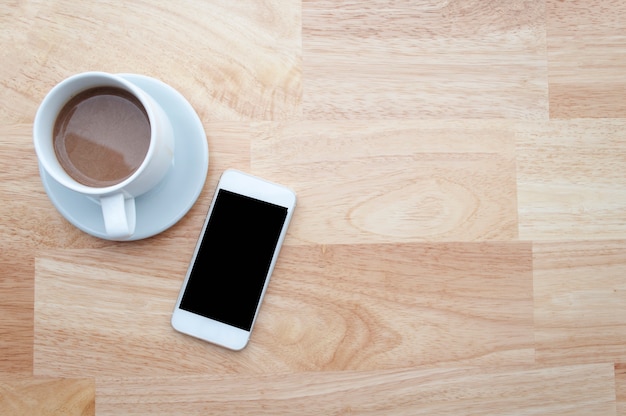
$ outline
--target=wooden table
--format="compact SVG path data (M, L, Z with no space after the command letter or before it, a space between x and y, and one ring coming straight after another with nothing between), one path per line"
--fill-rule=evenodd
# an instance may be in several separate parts
M213 414L345 414L503 415L536 414L626 415L626 5L621 1L496 0L418 1L273 1L81 2L60 0L2 2L0 13L0 414L198 415ZM144 74L162 80L181 92L196 110L205 128L210 152L209 172L203 192L189 213L173 227L150 239L121 243L106 241L78 231L55 210L41 183L31 135L34 113L47 91L64 77L87 70ZM299 195L299 204L248 348L235 353L182 335L170 328L169 318L220 172L231 166L292 187Z

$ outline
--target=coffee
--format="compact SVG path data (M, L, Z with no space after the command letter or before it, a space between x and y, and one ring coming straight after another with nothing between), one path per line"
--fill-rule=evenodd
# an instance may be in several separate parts
M72 98L61 110L57 116L53 131L53 140L56 156L64 170L76 181L91 187L104 187L117 184L129 177L136 171L145 159L150 143L151 129L149 119L143 106L137 98L123 89L112 87L98 87L83 91Z

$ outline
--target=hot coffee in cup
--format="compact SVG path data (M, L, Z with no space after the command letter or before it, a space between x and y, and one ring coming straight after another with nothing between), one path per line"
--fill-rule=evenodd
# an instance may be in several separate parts
M147 93L128 81L118 76L99 72L77 74L65 80L53 88L44 99L35 117L34 130L35 149L40 163L47 173L63 186L90 197L102 206L102 214L107 235L112 239L123 240L132 237L136 223L134 198L150 190L162 180L172 164L174 147L173 133L169 119L158 104Z
M76 181L91 187L104 187L117 184L131 176L139 167L145 158L150 144L150 122L145 109L136 97L122 89L110 87L98 87L81 92L70 100L61 110L56 119L53 132L53 140L56 157L65 171Z

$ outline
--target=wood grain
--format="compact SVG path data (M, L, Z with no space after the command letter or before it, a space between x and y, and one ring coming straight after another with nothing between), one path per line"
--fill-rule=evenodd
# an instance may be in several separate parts
M617 404L617 415L621 416L626 415L626 364L616 364L615 367L616 398Z
M592 414L615 415L615 408L613 382L613 366L609 364L590 365L526 370L485 369L410 369L397 371L357 372L353 371L228 377L216 378L209 375L139 379L129 378L102 379L97 383L98 414L111 415L122 413L126 415L164 415L179 413L190 415L219 414L296 415L382 414L391 415L454 415L458 414L511 415L542 413L545 408L553 415L587 415Z
M71 74L95 69L110 72L133 72L157 77L177 88L189 99L204 120L263 120L299 118L301 111L301 7L298 1L252 1L232 3L228 1L199 2L188 0L173 4L137 0L121 5L76 4L66 1L21 4L19 8L2 6L19 16L2 15L3 62L11 62L1 69L2 78L8 80L9 93L18 100L5 101L0 113L21 122L30 122L35 108L50 88Z
M383 121L264 123L258 126L252 145L252 172L292 186L300 197L291 234L297 242L315 244L412 241L462 241L509 240L517 238L517 207L515 189L514 133L510 124L503 122L466 121L434 122L406 121L387 122Z
M591 239L626 239L626 129L626 121L621 119L603 120L574 120L519 124L517 128L517 177L520 238L541 240L560 239L586 240Z
M29 415L52 416L60 415L75 416L89 416L95 414L95 384L93 380L87 379L75 379L19 376L7 376L0 374L0 413L4 415Z
M0 146L3 150L0 154L0 161L5 168L0 172L0 198L4 203L0 209L0 231L5 238L5 242L12 242L26 248L40 247L53 244L59 244L65 246L70 246L75 243L84 244L90 239L68 223L54 210L50 210L51 204L40 181L37 161L32 143L32 124L18 124L0 127Z
M533 363L531 250L528 243L495 244L476 244L331 246L327 247L287 247L282 253L250 346L235 356L228 352L174 332L168 322L192 248L187 257L177 262L159 256L159 268L147 267L146 260L100 250L70 251L64 256L40 257L36 265L34 369L36 375L101 376L211 372L215 374L288 371L396 368L408 365L518 363Z
M550 89L550 117L568 119L581 117L594 118L604 118L611 117L622 118L626 116L626 104L623 99L626 89L626 80L623 75L626 70L624 47L626 40L626 5L618 0L565 1L549 0L546 3L548 41L547 45Z
M459 2L432 1L414 4L409 2L340 2L343 7L336 7L334 2L303 2L303 57L306 69L304 84L303 113L307 119L338 119L475 118L507 118L544 119L548 117L547 96L547 70L545 54L545 1L516 1L499 0L486 2L476 0Z
M279 355L297 368L309 370L374 369L421 365L512 363L532 363L531 301L529 244L521 243L491 245L477 244L415 244L328 246L317 248L292 247L286 248L263 311L265 318L259 321L256 336L265 338L264 344L271 347L273 355ZM300 288L298 297L293 296L295 288Z
M0 240L0 300L0 357L0 375L4 372L31 373L33 368L32 364L33 356L34 278L34 267L33 252L26 247L18 244L9 244Z
M535 243L533 249L534 271L535 325L536 358L539 363L551 363L596 362L598 355L617 363L626 363L626 323L624 319L626 315L626 284L623 279L626 274L626 241L581 242Z

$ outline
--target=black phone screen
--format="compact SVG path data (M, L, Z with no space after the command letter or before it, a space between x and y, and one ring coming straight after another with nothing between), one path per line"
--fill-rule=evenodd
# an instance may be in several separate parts
M189 277L187 285L181 300L180 308L187 311L245 330L250 331L271 263L288 212L287 208L222 189L219 189L218 194Z

